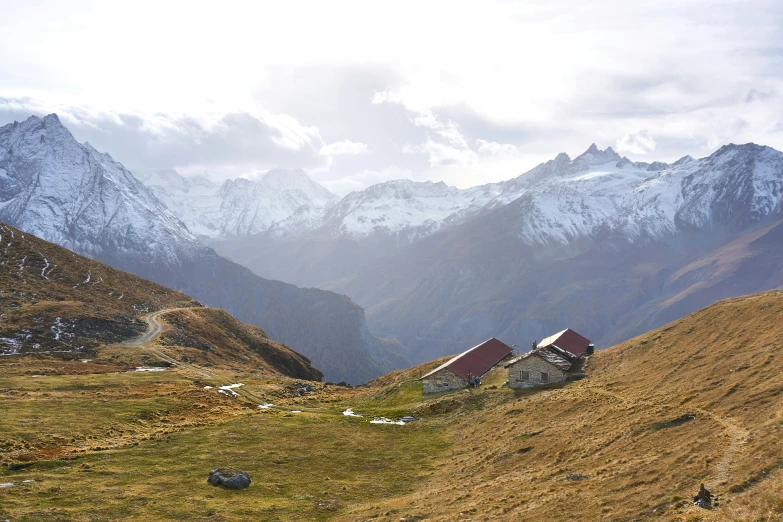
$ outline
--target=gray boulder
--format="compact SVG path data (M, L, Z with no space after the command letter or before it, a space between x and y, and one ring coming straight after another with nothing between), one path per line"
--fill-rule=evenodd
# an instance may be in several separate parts
M209 483L214 486L220 486L225 488L238 490L247 488L252 483L248 473L243 471L239 471L231 468L219 468L211 471L208 480Z

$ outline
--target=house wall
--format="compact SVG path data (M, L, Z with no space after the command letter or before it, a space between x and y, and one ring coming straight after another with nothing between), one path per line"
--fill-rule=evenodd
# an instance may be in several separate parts
M445 368L426 378L422 379L422 391L424 394L441 392L451 390L468 388L468 380Z
M547 384L563 382L567 379L567 373L541 358L536 356L532 356L521 360L508 367L508 385L512 388L522 388L533 387ZM524 371L529 372L529 380L525 381L520 381L520 373ZM541 372L545 372L549 374L549 382L543 382L541 379Z

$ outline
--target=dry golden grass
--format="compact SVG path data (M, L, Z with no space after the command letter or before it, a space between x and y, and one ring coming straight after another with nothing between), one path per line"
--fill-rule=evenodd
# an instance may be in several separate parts
M232 368L238 372L252 366L258 373L281 374L301 379L320 381L323 375L319 370L312 366L309 359L285 346L268 338L262 329L242 323L223 310L207 308L193 308L166 313L163 317L164 321L171 326L159 339L158 344L167 348L167 352L178 358L204 365Z
M660 329L596 354L588 364L589 379L541 390L516 392L503 388L424 399L413 405L420 413L431 415L452 446L448 455L436 464L437 472L413 494L388 500L380 508L387 516L362 506L343 516L345 520L395 520L407 516L433 520L635 520L650 518L666 520L783 520L781 473L783 450L783 375L780 370L783 333L783 293L770 293L724 301ZM702 481L718 496L718 508L708 511L692 506L690 501ZM683 423L669 422L694 413L694 419ZM572 473L587 476L581 480L567 480ZM386 390L382 392L388 402L393 394ZM405 385L391 384L403 391Z
M315 393L297 398L291 381L262 366L240 365L242 336L225 341L227 362L203 360L221 379L245 383L248 393L277 406L263 411L241 398L229 398L202 388L211 381L190 374L185 367L153 374L65 374L32 377L30 372L42 372L52 361L31 358L1 368L0 457L7 463L34 462L30 468L0 470L0 482L16 482L19 486L1 492L0 519L25 520L178 519L201 520L466 520L574 520L783 521L783 374L780 369L783 332L783 292L772 292L722 302L674 323L597 354L587 363L588 379L535 390L515 391L502 386L506 372L499 368L485 378L482 390L422 396L418 376L442 361L384 376L361 388L318 385ZM232 464L249 470L255 484L242 493L213 490L204 482L210 467ZM175 315L186 338L215 320L210 311ZM690 501L702 482L718 497L715 510L702 510ZM366 421L373 416L398 417L409 413L420 419L408 426L374 426ZM128 364L129 354L108 351L101 364ZM201 348L173 346L160 348L181 357ZM224 341L201 333L196 339L216 345ZM349 406L365 418L340 415Z

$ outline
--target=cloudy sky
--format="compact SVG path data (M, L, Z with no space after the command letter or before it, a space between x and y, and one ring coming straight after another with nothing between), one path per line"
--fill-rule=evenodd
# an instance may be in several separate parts
M593 142L639 160L674 160L686 154L705 156L722 144L754 141L783 150L783 13L778 0L691 2L686 0L646 2L543 1L539 2L381 1L245 2L148 1L108 2L5 0L0 25L0 124L56 111L79 141L88 141L138 172L172 167L183 173L207 173L215 179L255 175L274 167L299 167L339 195L387 179L443 180L460 188L513 177L563 151L576 156Z

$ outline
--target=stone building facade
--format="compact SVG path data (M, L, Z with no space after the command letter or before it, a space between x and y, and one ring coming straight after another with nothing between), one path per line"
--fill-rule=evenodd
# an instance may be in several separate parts
M484 342L457 355L420 378L423 393L434 393L467 388L472 378L483 376L499 363L512 355L514 349L493 337Z
M562 359L556 360L547 353L534 351L512 360L505 366L508 370L508 385L512 388L525 388L563 382L567 380L570 363Z
M442 392L452 390L467 388L469 383L467 379L455 373L447 368L444 368L434 373L426 376L422 380L422 392L426 394Z

